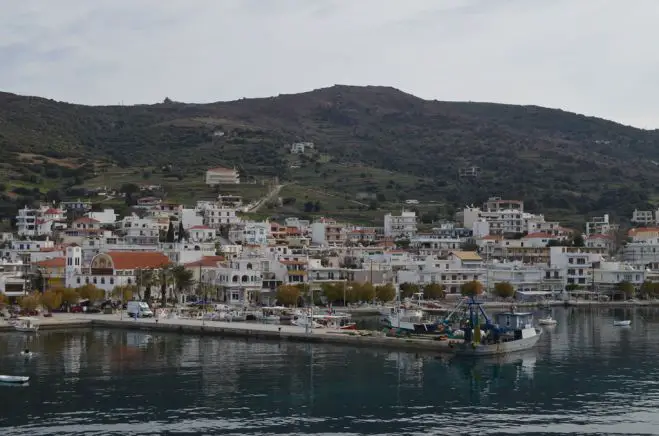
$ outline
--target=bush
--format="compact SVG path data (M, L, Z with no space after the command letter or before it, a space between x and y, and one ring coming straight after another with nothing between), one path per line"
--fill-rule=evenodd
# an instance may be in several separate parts
M483 293L483 286L481 282L475 280L473 281L467 282L462 285L460 289L462 295L464 296L475 297Z

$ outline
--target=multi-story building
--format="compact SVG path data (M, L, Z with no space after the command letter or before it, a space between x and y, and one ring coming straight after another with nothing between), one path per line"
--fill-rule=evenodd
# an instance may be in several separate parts
M410 239L417 234L417 219L416 212L410 211L402 210L401 215L395 216L388 212L384 217L384 236L388 238L403 239Z
M603 293L615 293L620 282L628 282L633 284L635 288L639 288L645 280L647 272L644 268L638 268L622 262L601 262L595 263L592 275L593 287L596 292Z
M104 253L100 253L93 257L89 266L83 265L81 247L73 246L66 249L65 283L67 287L76 288L88 284L92 284L101 289L105 290L108 298L110 293L116 286L136 284L136 278L142 270L151 269L158 269L171 263L169 259L164 253L155 252L112 251Z
M543 215L539 214L538 215L524 212L523 202L516 200L502 200L497 197L492 197L483 205L483 209L477 207L471 206L466 207L463 211L463 224L465 228L474 229L476 233L482 235L483 231L476 232L476 228L484 221L488 223L490 234L497 234L501 235L512 234L520 234L531 231L545 231L543 229L551 229L554 225L558 226L558 223L549 223L545 224L545 219Z
M592 287L592 282L593 264L602 262L603 258L601 254L590 253L574 249L578 247L550 247L550 267L566 269L565 273L566 285L578 285L582 287Z
M239 184L240 182L238 171L234 168L217 167L207 170L206 175L206 184L212 186L220 185L224 185Z
M639 210L635 209L632 214L631 221L632 223L646 226L659 224L659 209L654 211L650 210Z
M433 256L427 256L425 260L418 264L412 265L406 270L398 271L397 276L398 283L417 283L422 285L432 283L440 283L445 285L447 293L456 294L460 292L460 288L463 284L474 280L483 282L485 277L485 270L482 258L476 252L458 251L454 251L445 259L438 259Z
M347 236L345 226L331 219L321 218L319 221L312 223L311 228L312 242L321 245L340 246L344 244Z
M604 214L604 216L600 217L593 217L590 221L585 223L585 235L588 236L592 234L609 234L614 232L618 230L619 225L610 222L610 218L608 214Z
M218 202L203 201L199 201L196 208L203 217L203 225L214 228L218 228L225 225L233 225L238 224L242 221L236 214L236 208L224 205Z
M53 230L60 230L66 228L66 215L63 210L46 206L42 206L35 209L31 209L26 207L18 211L16 219L17 232L19 236L31 237L47 235L51 235Z
M231 305L247 305L259 301L263 283L261 261L259 258L247 258L235 258L219 264L217 268L209 271L205 274L202 271L202 282L208 283L217 286L219 290L218 296L219 300Z

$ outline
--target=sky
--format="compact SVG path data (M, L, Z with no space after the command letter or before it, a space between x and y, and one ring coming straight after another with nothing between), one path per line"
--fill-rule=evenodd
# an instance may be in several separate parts
M128 104L161 102L166 96L176 101L209 102L303 92L336 84L392 86L426 99L532 104L597 116L644 128L659 128L659 56L655 50L659 35L659 0L176 0L0 0L0 90L83 104Z

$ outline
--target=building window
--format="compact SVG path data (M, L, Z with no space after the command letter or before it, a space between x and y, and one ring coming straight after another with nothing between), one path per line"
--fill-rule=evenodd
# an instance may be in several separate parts
M88 284L89 284L89 279L87 276L85 279L85 283Z
M105 284L105 279L103 276L101 279L101 284Z
M95 276L93 279L93 284L97 284L97 279Z
M110 278L109 281L109 282L112 286L114 283L114 278Z
M81 284L81 280L79 276L76 280L76 282L77 284Z

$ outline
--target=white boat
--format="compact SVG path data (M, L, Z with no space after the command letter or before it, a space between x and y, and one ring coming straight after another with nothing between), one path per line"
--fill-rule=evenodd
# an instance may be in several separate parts
M351 321L349 317L338 315L313 315L313 320L319 324L323 327L330 329L343 330L357 330L357 324Z
M291 325L302 327L310 326L312 328L323 328L323 325L314 320L313 316L305 315L295 315L291 321Z
M4 375L0 375L0 383L22 384L26 383L30 380L29 376L18 376Z
M630 326L631 324L631 320L614 320L613 325L616 326Z
M34 333L38 332L39 326L39 322L36 318L28 317L19 317L14 325L14 329L19 332Z
M545 318L539 318L538 320L538 324L541 325L556 325L557 323L557 321L550 316L552 315L550 315Z
M465 302L469 305L469 317L471 325L478 325L481 317L485 319L485 324L482 328L466 329L463 343L452 344L458 355L479 357L480 356L491 356L530 349L536 345L542 334L542 329L533 327L533 316L531 312L517 313L512 308L510 312L499 313L495 317L496 324L492 324L482 308L480 302L471 299ZM484 330L485 335L481 334Z

